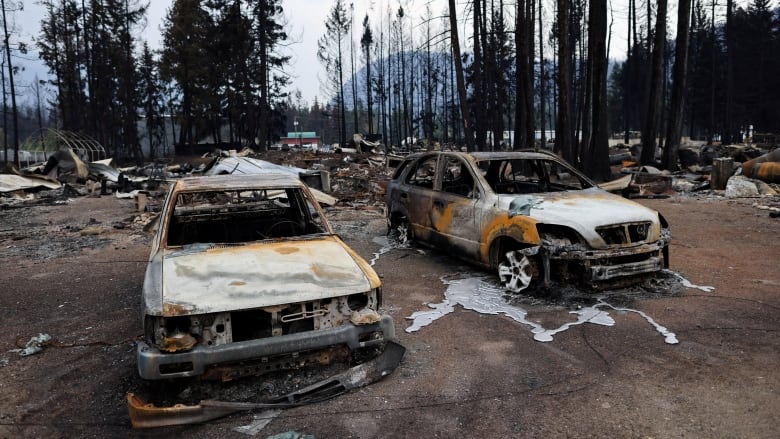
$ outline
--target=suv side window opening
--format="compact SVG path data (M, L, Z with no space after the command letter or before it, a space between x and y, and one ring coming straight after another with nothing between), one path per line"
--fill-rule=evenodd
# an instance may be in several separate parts
M470 198L478 198L478 193L475 189L475 180L469 167L461 160L455 157L445 157L443 165L442 183L442 191Z
M417 186L433 189L437 165L437 156L433 156L426 158L421 158L407 175L406 183Z

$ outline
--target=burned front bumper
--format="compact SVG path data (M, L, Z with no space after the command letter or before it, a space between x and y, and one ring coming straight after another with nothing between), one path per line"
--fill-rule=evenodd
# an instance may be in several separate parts
M632 276L656 272L664 268L664 261L663 257L657 256L653 256L643 261L609 265L592 265L588 267L589 281L604 281L620 277L628 276Z
M395 338L395 331L392 318L384 314L378 323L363 325L355 325L349 322L338 327L238 342L215 346L198 345L188 352L165 353L144 342L137 342L137 363L139 375L145 379L152 380L188 377L202 375L209 366L234 363L242 361L270 358L277 356L318 350L334 346L346 345L350 349L372 346Z
M601 282L623 277L637 276L657 272L669 266L668 255L668 246L672 236L666 230L661 239L655 242L623 247L600 250L591 249L581 244L553 246L548 245L532 247L522 250L525 255L540 255L543 265L545 282L549 284L550 276L550 261L557 261L580 267L581 280L587 282Z

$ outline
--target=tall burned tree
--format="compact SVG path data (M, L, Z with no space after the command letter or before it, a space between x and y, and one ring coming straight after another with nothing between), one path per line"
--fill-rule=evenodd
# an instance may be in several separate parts
M343 70L344 46L344 39L350 31L350 21L342 0L336 0L326 19L326 32L318 42L318 58L325 68L328 76L324 85L327 89L336 93L336 103L338 107L339 133L339 141L342 146L346 144L346 131Z
M516 3L515 20L515 44L516 48L515 67L515 80L516 84L515 97L516 112L514 126L515 135L513 149L526 148L534 142L534 104L533 83L534 65L533 60L534 56L533 45L534 35L533 31L534 15L529 12L533 9L529 6L534 0L521 0Z
M467 96L463 68L460 50L460 44L457 25L458 26L455 0L449 0L450 37L458 94L460 102L461 116L467 150L473 150L473 128L469 117L470 111Z
M599 181L605 181L611 179L611 172L609 167L608 146L609 135L608 130L607 91L607 67L608 59L606 46L607 32L607 0L591 0L589 12L588 50L589 72L588 77L591 90L591 134L586 152L582 158L585 172L593 178Z
M487 104L488 116L487 126L493 134L493 148L499 148L512 147L512 145L503 145L503 134L505 129L506 117L510 114L511 76L514 49L511 38L508 38L504 14L504 1L500 0L497 7L491 8L487 42L485 50L486 72L487 72L485 86L489 100ZM534 114L533 107L533 83L531 78L526 92L530 99L530 111L524 112L532 133L533 131ZM530 64L532 73L534 57L533 44L531 40L527 60ZM533 39L532 25L529 31L529 38Z
M355 55L353 31L354 27L354 3L350 3L349 7L350 9L350 13L349 17L350 23L349 45L351 73L350 78L352 101L353 128L352 132L356 133L360 132L359 125L358 96L357 98L357 78L355 74Z
M205 111L203 104L208 95L207 80L209 76L207 63L202 62L208 58L208 38L211 33L212 20L203 8L200 0L176 0L169 11L164 24L163 36L164 40L162 53L160 74L164 81L174 81L177 86L181 101L180 130L178 144L192 144L197 140L196 121L201 120Z
M119 4L115 4L113 8L109 8L114 25L113 27L118 30L119 44L113 51L117 75L117 96L119 124L121 131L119 140L121 147L114 150L124 149L123 154L127 154L139 165L144 161L137 129L138 111L141 101L138 92L138 77L136 68L135 47L135 41L132 35L132 26L140 21L146 13L145 8L131 9L129 0L122 0Z
M281 0L256 0L250 3L252 8L250 17L252 21L251 32L254 44L252 51L252 58L254 62L250 64L250 74L255 80L255 97L259 116L257 120L257 136L261 141L260 147L262 151L273 141L275 133L284 132L285 124L283 113L283 102L286 97L285 88L290 78L283 74L277 74L289 61L290 57L282 55L278 52L278 46L288 39L282 21L283 9L281 5Z
M429 5L426 9L426 15L425 20L426 24L425 53L425 72L424 77L426 82L424 89L425 96L424 101L424 108L422 114L424 136L431 141L434 137L434 101L438 95L434 90L436 81L436 68L434 67L431 49L432 38L431 31L431 23L432 19Z
M654 43L653 47L650 84L650 88L648 96L648 103L642 131L642 151L640 159L641 163L647 164L655 162L656 148L656 139L658 135L662 105L661 97L663 84L663 73L664 53L666 38L666 26L667 0L658 0L657 5L657 12Z
M76 4L72 1L58 2L47 0L43 5L46 11L45 15L41 23L41 35L38 41L40 56L49 69L57 97L57 107L62 128L75 131L83 130L88 116L84 110L86 99L80 80L80 65L75 61L77 52L75 30L76 24L73 17L78 17Z
M8 72L10 91L12 106L12 117L14 129L14 162L18 167L19 163L19 132L18 115L14 79L14 69L11 56L10 33L8 27L8 21L6 15L6 5L5 0L1 0L0 5L2 8L2 14L4 33L4 40L6 63L5 63L8 68ZM4 156L6 161L7 163L7 156ZM4 71L2 75L6 75Z
M566 160L573 163L575 159L573 145L572 120L571 89L570 77L571 73L571 54L569 28L569 2L565 0L557 0L557 21L558 31L557 35L558 47L558 106L556 128L555 150Z
M690 23L691 15L691 0L680 0L678 7L678 19L675 52L675 61L673 73L673 90L666 136L665 147L663 151L663 162L664 168L672 171L677 170L677 158L682 135L682 128L685 106L685 96L687 88L687 73Z
M472 20L473 50L473 59L470 68L470 74L472 93L471 104L472 115L474 123L475 147L476 150L481 150L485 145L487 135L486 122L487 118L485 104L485 91L483 86L485 73L484 71L483 48L484 47L483 40L484 35L482 23L483 18L482 7L482 0L473 0L473 16Z
M367 105L367 112L368 134L373 135L373 108L371 84L372 84L371 67L372 58L371 57L371 51L374 41L369 19L368 14L366 14L363 21L363 33L361 37L361 47L363 51L365 62L366 79L365 80Z
M165 152L162 147L165 141L165 127L163 115L164 109L163 85L160 80L157 61L147 43L145 41L138 68L140 101L145 121L146 133L149 144L149 158L154 158Z
M74 131L81 131L98 139L111 154L118 158L131 157L137 161L142 159L136 126L138 101L134 33L142 22L147 6L136 0L94 0L89 2L69 0L59 1L48 0L42 3L46 11L41 24L41 35L37 42L41 58L48 67L53 76L52 83L55 87L56 99L62 128Z
M539 70L539 79L540 101L539 109L540 119L540 126L541 130L540 137L540 143L543 149L546 145L546 112L545 108L546 104L546 89L545 62L543 38L543 22L542 17L543 13L542 0L539 0L538 7L538 24L539 28L538 32L539 38L539 57L540 61Z

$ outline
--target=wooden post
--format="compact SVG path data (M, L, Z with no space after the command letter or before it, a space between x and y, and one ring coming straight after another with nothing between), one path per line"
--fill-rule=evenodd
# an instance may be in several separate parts
M718 158L713 160L713 167L710 178L710 187L714 190L725 190L727 182L733 173L734 169L733 160L732 158Z

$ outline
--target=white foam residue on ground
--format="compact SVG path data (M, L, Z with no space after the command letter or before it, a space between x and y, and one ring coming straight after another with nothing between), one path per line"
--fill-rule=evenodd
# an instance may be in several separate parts
M569 312L577 315L577 321L568 322L557 328L551 329L544 328L541 324L527 319L527 310L510 304L504 299L505 290L492 283L483 277L473 277L454 280L441 279L448 286L442 303L427 304L430 310L414 312L409 318L413 322L405 331L409 333L415 332L447 314L452 313L456 304L479 313L493 315L501 314L530 327L536 341L549 342L553 340L555 334L562 332L573 326L586 323L608 326L614 326L615 322L608 312L599 308L608 307L617 311L634 312L642 316L660 333L665 337L665 341L670 344L678 343L676 335L657 323L642 311L624 308L617 308L601 300L593 306L579 309Z
M546 329L541 324L528 320L526 310L508 303L504 298L506 291L483 277L475 277L449 280L442 276L441 281L448 286L445 292L445 298L441 303L427 304L430 310L418 311L406 318L413 321L404 331L411 333L431 324L436 320L454 311L454 306L458 304L464 308L483 314L496 315L501 314L530 327L536 341L543 342L553 341L555 335L568 329L573 326L588 323L606 326L614 326L615 322L608 312L598 308L607 307L617 311L637 313L650 323L664 338L667 344L679 344L676 334L659 324L652 318L642 311L626 308L618 308L600 299L597 304L569 312L578 316L576 321L568 322L555 329ZM408 244L402 244L384 237L375 237L372 241L382 246L373 255L369 265L374 265L382 255L395 249L408 248ZM710 293L715 287L694 285L678 273L665 270L679 279L683 285L689 288L696 288Z
M636 313L640 315L648 321L660 334L664 336L666 343L671 344L678 344L679 342L677 338L676 339L676 334L670 331L665 327L659 324L653 319L645 313L641 311L632 309L624 308L618 308L611 305L607 303L602 300L600 300L596 307L602 306L606 306L613 309L617 311L632 312Z
M687 279L678 273L674 272L670 270L665 270L663 271L674 276L679 279L683 286L694 289L698 289L705 292L712 292L715 288L712 286L701 286L693 284Z
M369 262L370 266L374 266L377 261L379 260L380 256L391 251L391 250L403 248L408 248L408 244L402 244L398 242L393 240L389 240L385 235L380 237L375 237L372 241L380 245L381 246L379 250L373 254L373 258Z

